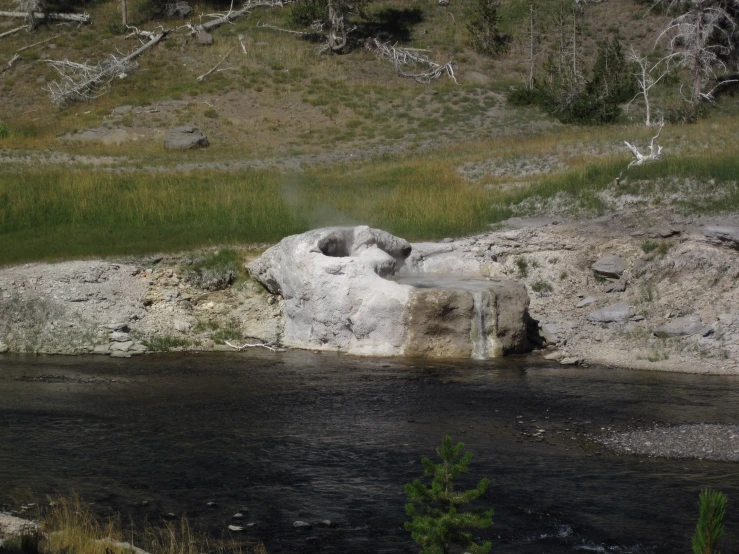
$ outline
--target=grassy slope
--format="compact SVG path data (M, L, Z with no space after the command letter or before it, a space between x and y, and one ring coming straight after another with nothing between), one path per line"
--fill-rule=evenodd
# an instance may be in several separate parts
M96 25L77 29L43 27L32 37L17 34L0 41L0 54L60 32L53 49L30 50L23 63L4 75L0 87L9 100L1 116L12 132L0 144L9 157L31 153L35 163L7 163L0 179L0 262L174 250L212 243L272 241L317 225L368 223L416 240L476 232L524 208L532 197L547 199L567 191L574 206L592 211L601 208L597 193L610 184L629 162L620 142L625 138L645 143L650 132L627 123L605 128L565 128L550 123L537 110L509 108L501 96L526 71L516 42L507 56L493 63L465 49L464 3L441 11L434 0L419 0L414 3L385 2L376 4L373 22L394 21L395 29L414 47L431 47L435 59L457 58L463 80L473 70L498 77L486 85L435 83L436 95L425 94L426 88L395 76L392 67L361 51L315 59L315 44L254 26L258 19L285 25L285 11L272 10L215 31L216 46L205 50L179 35L140 60L142 67L91 104L56 111L47 104L36 81L53 77L33 57L83 59L104 51L131 47L110 30L117 18L112 2L90 5ZM729 99L707 120L693 127L666 127L661 140L668 154L664 162L626 173L651 179L693 175L702 183L735 181L738 129L734 100ZM214 146L201 152L165 153L158 138L120 144L82 144L53 138L74 129L108 126L142 133L184 121L196 121L209 135ZM637 19L638 5L626 2L591 5L582 26L586 49L602 34L620 33L625 40L639 42L659 25L659 18ZM331 163L303 171L247 170L145 171L148 166L306 155L325 156ZM111 156L111 165L137 171L113 173L92 167L37 163L50 149L72 156ZM236 44L238 34L247 34L248 55L234 54L228 61L236 70L219 73L201 85L194 79ZM736 193L728 183L726 198L686 208L719 211L736 209ZM157 107L156 113L110 118L111 108L123 104ZM368 162L329 156L360 149L375 153ZM406 29L383 10L405 8ZM510 28L520 6L512 0L506 23ZM656 98L663 102L672 89L664 88ZM144 17L134 3L133 18ZM203 4L196 11L213 11Z

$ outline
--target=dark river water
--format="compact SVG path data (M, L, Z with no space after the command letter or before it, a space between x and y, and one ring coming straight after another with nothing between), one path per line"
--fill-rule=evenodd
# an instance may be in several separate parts
M695 460L671 460L616 454L601 449L591 437L653 425L703 422L739 424L739 378L672 374L593 368L563 368L528 357L495 362L436 363L427 361L369 360L307 352L145 357L128 359L0 356L0 502L10 506L19 495L76 492L99 507L111 507L136 520L158 521L165 513L186 514L210 532L221 535L241 506L249 509L241 525L254 522L242 535L262 540L270 552L418 552L405 529L403 483L422 476L421 456L432 456L445 433L466 443L473 454L470 476L461 487L487 476L491 484L479 507L495 507L494 527L478 534L494 541L493 553L541 553L588 552L687 553L697 516L697 494L705 486L718 488L730 495L722 553L739 553L739 465ZM314 523L312 530L293 529L295 519ZM335 528L320 528L319 520L334 521ZM540 428L543 440L532 436Z

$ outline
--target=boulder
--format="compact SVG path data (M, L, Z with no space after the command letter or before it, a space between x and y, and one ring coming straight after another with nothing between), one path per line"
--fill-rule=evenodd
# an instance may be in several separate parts
M200 132L196 126L189 125L172 128L166 133L164 139L164 147L171 150L185 150L189 149L207 147L209 144L208 138Z
M608 255L602 257L591 266L592 270L599 276L619 279L626 269L626 262L618 256L612 255Z
M688 336L702 333L704 327L698 314L692 314L687 316L675 318L660 326L656 327L652 330L655 335L660 336L674 337L681 336Z
M5 343L1 341L0 342L0 353L7 353L9 350L9 346Z
M593 312L587 316L587 320L593 322L605 323L616 322L625 322L631 317L631 309L629 305L625 303L619 303Z
M739 249L739 227L727 226L707 226L704 230L704 234L709 241L715 244L725 245L734 249Z
M283 296L283 344L290 347L344 351L352 354L385 356L398 355L433 357L492 357L525 349L528 314L528 295L523 284L508 280L461 282L414 285L396 281L398 271L405 266L412 249L409 243L384 231L360 226L319 229L285 238L248 266L251 275L273 294Z
M206 31L202 30L197 33L197 41L198 45L210 45L214 44L214 39L212 35Z

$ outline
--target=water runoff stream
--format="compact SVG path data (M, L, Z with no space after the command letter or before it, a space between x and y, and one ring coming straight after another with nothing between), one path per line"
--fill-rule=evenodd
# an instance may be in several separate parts
M478 535L493 541L495 553L690 553L690 537L696 521L698 491L709 485L730 495L723 554L739 553L739 467L735 464L686 459L676 460L613 453L600 447L597 438L616 432L660 424L739 423L739 378L555 366L533 357L447 363L412 360L367 360L332 354L249 352L229 354L152 356L130 359L0 356L0 502L9 505L22 493L78 493L101 510L114 509L136 521L156 522L170 514L186 514L199 526L216 535L227 534L232 514L246 506L243 537L262 540L270 552L407 553L418 552L405 529L403 483L422 476L421 456L430 456L445 434L465 442L474 454L469 478L459 483L464 488L486 475L492 482L479 507L495 507L494 526ZM313 529L294 529L296 519L313 523Z

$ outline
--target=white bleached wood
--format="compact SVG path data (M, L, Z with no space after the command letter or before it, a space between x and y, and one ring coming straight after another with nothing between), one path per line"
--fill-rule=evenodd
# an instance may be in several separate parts
M81 14L61 13L51 13L35 12L33 15L34 19L40 20L47 19L51 20L70 21L85 23L90 23L90 15L86 13ZM23 18L28 18L28 12L20 12L0 11L0 17Z
M661 126L657 134L651 139L649 147L650 153L646 155L640 153L638 149L633 145L626 141L624 141L625 145L631 152L635 158L629 165L628 167L637 166L650 162L658 160L661 156L663 147L656 145L656 140L659 136L664 126Z
M418 53L422 50L405 48L399 48L389 43L383 43L376 38L367 41L366 46L369 51L373 53L379 58L388 60L392 62L398 74L405 77L412 78L420 83L428 84L434 79L438 79L445 73L456 83L458 83L454 72L456 65L454 61L450 61L443 65L438 64L425 55ZM417 67L425 67L426 71L421 71L417 73L408 73L401 69L402 66Z

